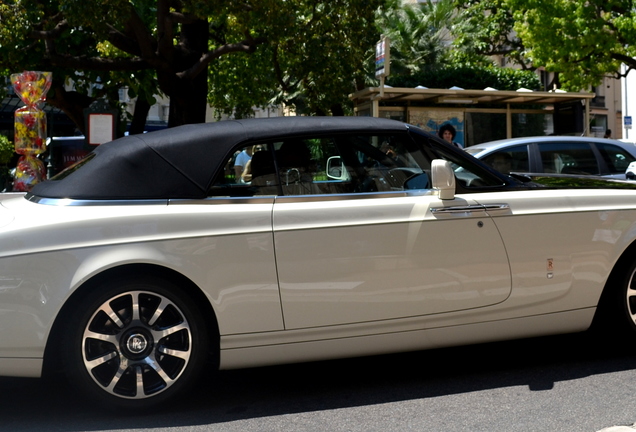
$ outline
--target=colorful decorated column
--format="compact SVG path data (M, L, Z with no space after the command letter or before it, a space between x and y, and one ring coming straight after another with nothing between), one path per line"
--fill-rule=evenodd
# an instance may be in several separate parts
M13 191L28 191L36 184L46 179L46 168L43 162L36 156L46 151L47 125L46 115L43 110L39 108L39 104L45 100L45 96L51 86L52 72L27 71L11 75L11 80L15 92L26 105L16 110L14 117L14 125L15 129L14 138L15 152L21 155L17 163Z

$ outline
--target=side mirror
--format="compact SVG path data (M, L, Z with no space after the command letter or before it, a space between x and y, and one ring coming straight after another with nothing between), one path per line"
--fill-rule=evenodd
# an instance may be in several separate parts
M333 156L328 158L327 162L326 171L328 179L332 180L336 180L345 181L352 179L351 178L340 156Z
M433 189L439 190L439 198L443 200L449 200L454 199L456 189L454 172L449 161L438 159L432 160L431 171L432 183Z

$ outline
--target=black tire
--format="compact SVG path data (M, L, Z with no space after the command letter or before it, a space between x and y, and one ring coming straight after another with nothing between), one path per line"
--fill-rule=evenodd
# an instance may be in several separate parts
M591 329L591 335L595 337L600 344L615 348L626 345L624 340L628 340L636 334L636 262L627 265L619 264L606 284L604 293L601 297Z
M629 267L621 284L620 297L618 302L622 318L623 329L636 333L636 262Z
M69 317L64 335L64 346L61 354L65 360L65 368L68 379L93 402L104 403L111 407L137 409L147 409L166 403L193 385L207 363L210 343L208 331L199 311L193 301L176 286L164 280L151 277L136 278L107 282L95 287L80 301L77 313Z

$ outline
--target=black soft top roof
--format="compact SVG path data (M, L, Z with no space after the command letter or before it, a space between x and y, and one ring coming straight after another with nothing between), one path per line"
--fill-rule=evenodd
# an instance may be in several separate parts
M144 134L124 137L97 147L94 151L91 160L80 168L65 177L43 182L34 186L30 195L42 198L60 198L102 200L204 198L216 172L223 167L229 154L238 144L250 142L320 133L371 132L375 131L406 132L407 125L398 121L367 117L277 117L279 118L235 120L182 126Z

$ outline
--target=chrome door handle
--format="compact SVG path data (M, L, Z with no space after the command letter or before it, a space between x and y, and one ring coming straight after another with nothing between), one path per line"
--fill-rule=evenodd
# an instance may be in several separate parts
M474 212L478 211L483 212L498 211L505 210L509 210L509 204L496 204L482 205L478 204L476 205L459 206L443 207L431 208L431 212L434 214L439 213L449 213L453 214L462 213Z
M460 213L465 213L478 211L485 212L486 210L485 206L481 205L469 205L465 206L459 206L443 207L431 208L431 212L434 214L441 213L449 213L453 214Z

